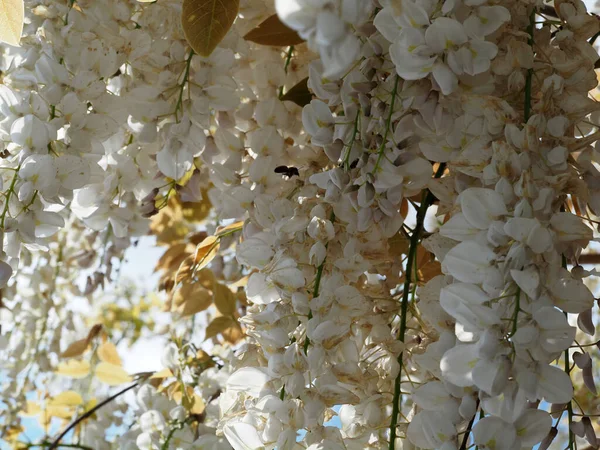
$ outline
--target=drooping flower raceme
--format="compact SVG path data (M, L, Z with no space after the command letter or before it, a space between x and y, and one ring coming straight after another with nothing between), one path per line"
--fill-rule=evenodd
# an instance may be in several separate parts
M126 316L139 338L147 305L105 309L102 335L92 319L78 320L82 307L67 300L74 295L93 300L118 277L125 250L151 227L159 243L171 243L158 265L168 269L160 281L172 323L159 374L139 374L131 414L122 416L122 404L103 411L72 442L97 448L326 449L498 449L531 448L557 434L550 413L536 406L551 404L576 434L594 441L587 420L575 421L573 376L580 367L586 387L595 390L588 353L570 351L579 331L592 335L594 298L585 279L597 274L578 265L581 254L595 238L591 225L600 211L597 153L598 106L588 93L597 87L595 41L600 25L579 0L560 1L552 8L538 1L296 0L242 0L233 27L208 57L190 49L181 28L181 1L27 1L22 47L2 47L0 96L0 281L3 319L12 324L1 344L6 405L2 436L18 435L19 411L35 412L25 393L40 388L40 404L53 407L63 421L92 408L97 399L87 394L59 408L40 387L69 370L71 392L90 391L106 355L96 346L111 335L134 341L114 324ZM242 38L274 15L285 35L307 42L285 48ZM203 320L183 322L203 311L211 322L203 331L213 350L201 351L196 329ZM110 443L105 428L127 422L131 429ZM338 414L341 426L329 423Z

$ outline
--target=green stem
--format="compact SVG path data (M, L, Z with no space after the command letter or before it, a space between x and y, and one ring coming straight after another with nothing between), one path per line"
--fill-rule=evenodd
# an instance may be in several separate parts
M520 308L520 299L521 289L517 287L516 297L516 301L512 319L512 329L508 336L508 338L513 337L517 330L517 325L518 315L521 309Z
M524 116L525 123L527 123L530 117L531 113L532 80L533 76L533 68L529 68L527 72L525 88ZM530 22L528 26L527 31L529 35L528 44L533 50L534 40L535 18L536 10L537 9L533 8L530 17Z
M326 257L317 269L316 277L314 287L312 294L312 299L319 296L319 292L321 280L326 260ZM305 338L303 346L305 355L307 354L308 348L310 344L310 340L307 334ZM332 210L332 212L329 220L333 223L335 220L335 215ZM309 310L308 318L309 320L313 317L312 315L312 311ZM328 247L328 243L325 246L326 250Z
M49 442L44 441L36 444L30 443L32 444L24 444L24 442L21 448L21 450L28 449L36 447L47 447L51 445L53 445ZM73 448L85 450L93 450L93 448L91 447L79 444L61 444L60 447L69 448Z
M387 142L387 138L391 127L391 122L394 111L395 104L398 88L400 77L396 74L394 86L391 96L390 109L386 122L386 126L382 142L378 151L378 157L374 168L373 173L377 172L384 155Z
M14 193L14 189L17 181L21 165L20 164L15 172L7 193L4 208L0 217L0 228L4 229L5 225L5 220L9 207L11 195Z
M568 421L568 432L569 438L568 449L573 450L575 441L574 435L571 426L573 422L573 413L572 404L570 400L567 405ZM564 353L564 370L566 374L570 377L570 373L571 369L569 365L569 349L566 349Z
M295 47L293 45L288 48L288 50L284 66L284 70L286 74L288 73L288 69L291 62L291 61ZM279 99L281 99L283 95L284 86L283 85L280 87L279 94Z
M350 163L349 159L352 149L353 145L355 141L358 130L358 124L360 116L360 108L357 112L356 117L354 123L353 133L350 142L349 146L348 144L347 152L344 159L344 163L343 163L346 171L350 171Z
M466 450L467 448L468 439L474 423L474 421L477 415L477 409L469 423L467 428L465 431L463 439L461 446L459 450ZM479 399L477 402L477 407L479 407Z
M192 58L194 55L194 51L192 48L186 61L186 66L184 72L182 81L180 87L178 99L176 104L175 113L176 122L179 123L178 112L182 105L183 92L188 81L190 69Z
M407 315L410 290L410 286L412 282L413 266L416 260L417 250L424 227L425 216L429 207L435 199L434 195L428 190L423 199L417 213L415 228L410 240L410 244L405 273L405 280L403 290L403 296L401 302L399 340L404 343L407 326ZM397 430L398 415L402 401L401 384L401 380L403 368L403 356L404 352L402 350L397 359L400 368L394 384L394 393L390 426L390 433L389 450L394 450ZM440 165L435 175L435 179L441 177L445 169L445 163Z

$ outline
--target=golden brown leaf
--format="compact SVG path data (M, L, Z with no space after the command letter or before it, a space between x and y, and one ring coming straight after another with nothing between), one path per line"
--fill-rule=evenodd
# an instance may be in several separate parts
M214 287L213 296L213 301L217 309L222 315L227 316L232 316L236 310L236 298L228 287L220 283L216 283Z
M168 248L159 259L156 265L154 270L155 272L162 269L168 270L171 265L172 261L176 260L180 255L184 255L188 256L185 251L187 246L186 243L181 242L173 245Z
M231 317L221 316L213 319L207 327L205 331L205 340L209 339L215 336L230 327L235 323L238 323Z
M222 331L221 333L224 339L231 344L235 344L239 342L244 336L244 334L238 322L234 320L234 325Z
M205 288L212 291L214 287L216 280L213 272L209 269L206 268L201 270L196 274L196 278L198 279L198 283Z
M174 305L179 313L183 316L189 316L205 310L212 304L213 298L210 291L206 290L200 283L184 283L176 292L173 299Z
M86 351L89 345L89 341L86 337L86 339L77 340L69 345L65 351L60 354L60 357L65 358L70 358L80 356Z
M201 222L206 219L212 209L212 205L205 190L203 190L203 197L201 201L197 202L182 202L182 213L185 220L192 222Z
M102 331L103 325L101 324L95 324L90 330L87 337L88 342L89 342L97 336L98 336L101 331Z
M280 20L276 13L265 20L244 36L244 39L261 45L278 46L288 46L297 45L305 41L298 34L297 32L291 29Z
M198 271L202 269L208 265L217 254L219 249L219 238L215 236L208 236L197 246L194 258L194 263L196 266L195 270Z
M183 217L181 205L177 198L174 196L169 199L167 206L161 209L158 214L153 216L151 222L150 227L152 234L156 236L158 245L169 245L181 241L190 231Z
M189 279L192 275L192 268L194 264L194 257L189 256L183 260L177 270L175 277L175 285L185 280Z
M288 91L281 98L282 101L290 101L296 104L301 107L303 107L310 103L312 99L312 95L308 87L308 77L299 82Z
M244 221L240 221L233 223L224 227L220 227L217 229L216 236L220 237L226 235L236 232L237 232L242 230Z
M388 239L389 249L391 255L395 257L400 257L404 255L408 254L410 243L408 239L404 236L399 233Z
M237 15L239 8L239 0L184 0L182 7L182 24L185 37L188 42L194 51L200 55L206 57L210 55L225 36L233 24Z

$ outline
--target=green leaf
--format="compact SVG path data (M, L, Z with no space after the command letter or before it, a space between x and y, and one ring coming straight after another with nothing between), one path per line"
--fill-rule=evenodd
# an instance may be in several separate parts
M274 14L265 20L259 25L244 36L244 39L261 45L278 46L290 46L299 44L305 41L296 32L285 25L276 14Z
M184 34L188 42L194 51L201 56L208 57L222 40L230 29L238 13L239 7L239 0L183 0L182 13L182 23Z
M308 81L308 77L298 83L294 86L284 95L281 98L282 101L291 101L298 105L302 107L310 103L312 99L312 95L309 90L307 85Z

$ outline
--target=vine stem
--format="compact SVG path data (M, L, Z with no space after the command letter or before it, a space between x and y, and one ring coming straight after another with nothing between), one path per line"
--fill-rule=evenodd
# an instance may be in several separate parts
M520 287L518 288L517 288L515 307L513 314L512 321L512 329L507 338L511 338L516 333L517 329L517 327L518 315L521 309L520 306L520 297L521 291Z
M531 94L532 88L533 68L529 68L527 72L525 88L524 116L525 123L527 123L530 117L531 111ZM527 29L528 35L529 33L528 45L533 48L534 42L535 17L536 13L536 10L537 9L533 8L530 17L530 22Z
M466 450L467 448L468 439L476 417L477 415L477 409L469 423L464 435L463 440L461 444L461 446L459 450ZM477 402L477 408L479 408L479 399Z
M51 443L49 442L44 441L36 444L25 444L24 443L20 450L28 449L36 447L47 447L51 445ZM93 450L93 448L91 447L79 444L62 444L59 446L66 448L72 448L84 450Z
M49 448L49 450L53 450L57 449L62 439L74 428L79 424L84 421L90 417L98 410L107 404L111 402L123 394L134 388L139 385L139 382L135 382L135 383L125 388L98 404L94 407L79 417L66 428L52 443Z
M382 142L380 147L378 151L378 157L374 168L372 173L376 173L384 156L387 139L391 126L391 122L394 111L395 104L398 88L400 77L396 74L394 86L392 93L392 96L390 104L390 111L387 118L386 122L386 126Z
M192 58L195 54L193 49L191 49L188 57L186 61L186 66L184 72L176 105L174 115L175 113L176 122L179 123L179 119L178 114L180 108L182 107L183 95L184 90L189 78L189 75Z
M287 75L289 66L290 65L293 54L295 48L292 44L288 49L284 66L284 71ZM283 95L284 88L283 84L280 88L279 93L279 99L281 99Z
M424 227L425 216L429 207L433 202L435 197L428 189L417 212L416 224L410 240L410 244L405 273L405 279L401 303L400 320L400 327L398 340L404 342L407 326L407 317L410 289L412 281L413 265L416 260L417 250ZM403 366L403 359L404 351L401 351L397 359L400 367L399 372L395 380L390 427L390 431L389 450L395 450L396 431L400 406L402 402L401 381ZM438 169L435 174L435 178L441 177L445 169L445 164L440 164Z
M321 280L326 260L326 257L317 269L314 287L312 294L312 299L319 296L319 292ZM308 334L305 338L303 346L304 353L307 354L310 343L310 338L309 340ZM332 225L335 221L335 215L332 210L330 218ZM312 317L312 311L309 310L308 319L310 320ZM325 249L327 250L329 244L325 244Z

